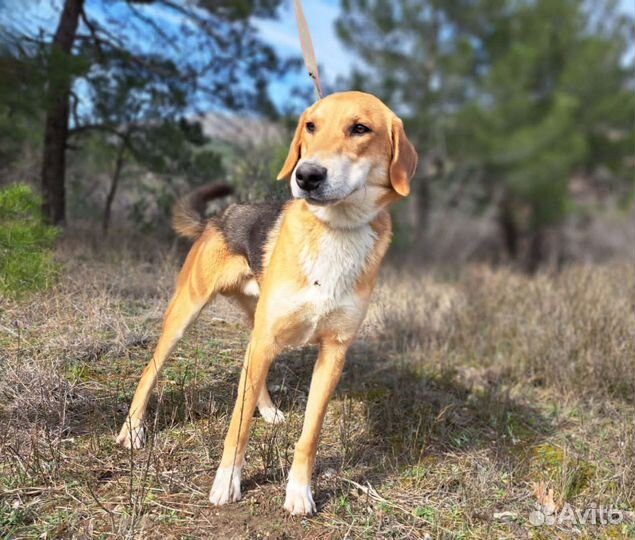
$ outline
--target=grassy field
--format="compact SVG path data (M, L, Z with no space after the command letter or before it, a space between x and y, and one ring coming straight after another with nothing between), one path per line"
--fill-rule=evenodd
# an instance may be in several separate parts
M300 429L315 350L289 350L275 363L269 378L272 395L286 415L287 423L274 427L255 417L243 480L243 500L227 507L211 508L207 498L234 398L241 362L248 337L236 310L222 301L208 308L183 340L164 373L151 407L149 446L133 453L113 444L143 365L149 360L178 265L174 250L143 245L141 240L128 245L90 247L78 242L62 241L57 254L64 264L61 280L52 290L19 300L0 299L0 538L535 538L635 538L635 271L632 265L572 266L561 272L527 277L505 269L470 266L454 273L402 271L386 266L363 330L350 352L344 375L329 408L318 453L314 491L319 513L311 518L292 518L282 510L286 474ZM535 513L556 518L567 508L587 514L586 523L557 520L554 524L535 524ZM600 507L613 509L620 523L600 524Z

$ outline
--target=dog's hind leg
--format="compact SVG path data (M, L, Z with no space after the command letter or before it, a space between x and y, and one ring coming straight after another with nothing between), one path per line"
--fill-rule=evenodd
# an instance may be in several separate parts
M228 255L220 235L204 234L193 246L178 277L176 290L165 313L162 331L151 361L146 366L139 382L129 409L128 415L117 438L117 442L128 448L141 448L145 441L145 432L143 422L150 395L167 358L187 328L197 317L202 309L228 281L236 279L236 270L240 272L240 268L235 268L237 262L240 267L240 262Z
M270 396L266 382L265 382L260 393L257 403L257 408L265 422L272 424L279 424L285 422L285 417L281 410L276 407ZM247 295L242 293L231 296L238 304L244 312L249 326L253 329L256 305L259 297L252 295Z
M284 423L285 419L284 415L281 410L276 407L271 398L265 381L259 396L257 404L258 410L265 422L272 424L277 424Z
M128 448L141 448L145 442L145 430L143 424L146 408L152 391L165 362L175 346L189 325L196 317L206 302L203 298L192 296L187 288L179 288L175 293L166 312L164 319L163 329L152 358L143 371L128 412L128 415L117 438L117 442Z

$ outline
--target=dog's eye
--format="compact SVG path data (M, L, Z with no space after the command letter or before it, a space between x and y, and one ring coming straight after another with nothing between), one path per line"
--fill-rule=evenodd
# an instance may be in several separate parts
M315 124L312 122L307 122L305 126L308 133L314 133L315 129Z
M365 134L371 132L371 129L365 125L360 123L356 123L351 129L351 133L355 135L360 135Z

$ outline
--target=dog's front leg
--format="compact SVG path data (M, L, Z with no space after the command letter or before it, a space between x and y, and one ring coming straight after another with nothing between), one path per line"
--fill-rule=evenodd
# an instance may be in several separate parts
M294 515L313 514L316 510L316 506L313 500L311 489L311 478L314 465L318 441L324 417L326 413L329 400L340 378L344 364L349 342L344 343L334 338L321 340L320 352L314 368L305 414L302 432L295 448L294 459L289 475L284 508Z
M269 368L278 351L278 347L271 335L256 328L253 333L246 353L238 388L238 394L227 435L225 439L223 455L210 492L210 502L216 505L220 505L239 500L241 496L240 486L241 472L244 462L244 457L253 415L258 398L264 385Z

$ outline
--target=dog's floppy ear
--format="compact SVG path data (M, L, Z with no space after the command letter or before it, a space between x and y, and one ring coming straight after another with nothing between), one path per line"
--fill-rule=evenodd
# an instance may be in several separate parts
M300 158L301 152L302 135L305 129L305 124L306 110L300 117L285 161L277 177L277 180L284 180L289 178Z
M417 166L418 157L415 149L406 136L402 120L396 116L393 116L391 129L392 139L392 158L389 171L391 184L394 190L400 195L406 197L410 191L410 180L414 174Z

